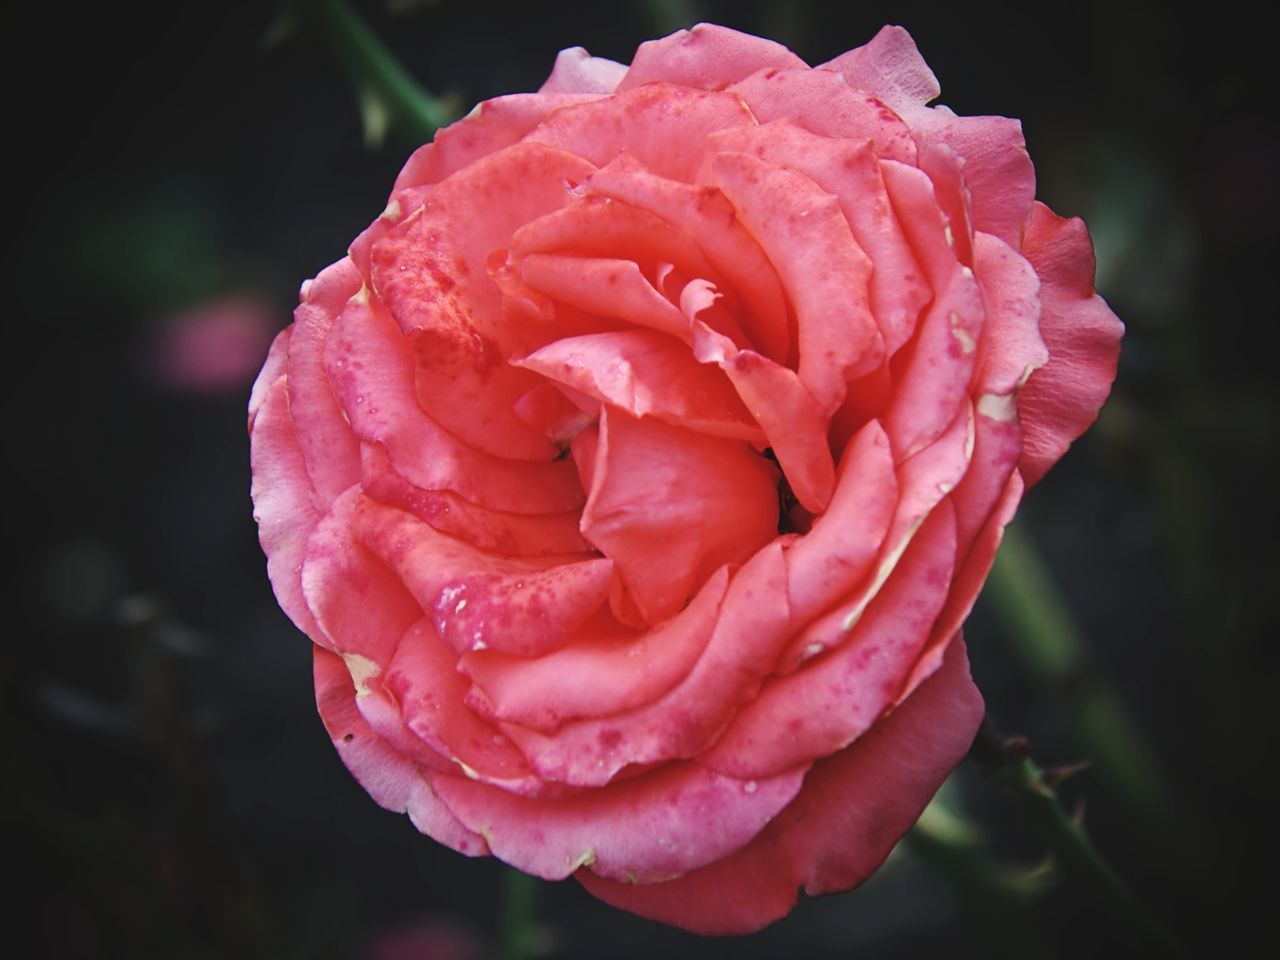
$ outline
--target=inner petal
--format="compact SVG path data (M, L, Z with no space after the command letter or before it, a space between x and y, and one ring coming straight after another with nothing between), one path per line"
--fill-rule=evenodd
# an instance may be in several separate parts
M544 376L640 417L649 416L702 433L765 444L764 436L726 377L719 370L699 363L683 342L652 330L636 330L563 339L538 351L519 363Z
M742 562L775 537L778 515L775 468L745 442L705 436L648 418L636 419L606 405L603 409L591 490L582 518L582 534L612 560L632 600L649 623L657 623L678 613L701 584L721 564Z

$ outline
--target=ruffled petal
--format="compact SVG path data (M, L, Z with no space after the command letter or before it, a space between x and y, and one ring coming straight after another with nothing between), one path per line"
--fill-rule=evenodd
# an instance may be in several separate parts
M457 672L456 656L438 637L428 618L415 622L400 641L385 674L384 682L400 706L405 725L418 737L456 765L464 775L527 793L538 793L540 785L517 748L505 737L465 706L464 699L469 686L467 679Z
M391 658L402 634L422 615L422 610L392 571L363 545L355 525L356 512L363 498L356 487L342 495L316 527L307 544L301 572L302 591L324 635L317 642L347 659L358 679L357 692L364 681L380 675Z
M364 498L358 504L355 518L360 539L397 575L422 610L431 615L438 634L458 653L471 649L496 649L525 656L536 655L564 644L571 633L599 609L608 596L613 569L612 560L577 556L515 559L493 556L443 534L406 513Z
M425 415L417 401L413 350L379 302L365 292L352 299L334 324L327 341L325 362L329 380L355 433L366 441L381 444L396 471L417 487L428 490L450 490L491 509L519 513L558 513L573 509L583 502L583 494L572 466L566 463L505 460L469 447Z
M395 182L393 194L410 188L434 184L486 157L514 144L559 109L595 99L599 95L594 93L566 93L549 91L535 94L517 94L499 97L480 103L465 117L436 133L433 141L418 148L411 156Z
M977 395L1013 395L1032 373L1048 361L1049 355L1040 332L1040 280L1027 260L998 238L979 232L975 238L975 271L987 309L987 320L979 350L981 356L976 386Z
M871 371L883 358L884 345L866 298L872 265L857 244L836 200L803 174L741 154L727 153L715 155L711 166L716 183L737 208L739 218L760 243L778 270L797 316L800 379L829 415L845 397L847 381Z
M883 162L882 167L895 208L928 275L935 296L911 343L894 362L897 382L883 421L899 461L909 457L943 432L954 420L962 405L967 402L985 315L981 294L972 270L957 261L946 238L947 228L934 198L932 185L920 171L892 162Z
M835 70L842 74L852 88L869 92L899 113L925 105L941 93L937 79L921 56L913 39L906 30L898 26L884 26L869 43L845 53L822 65L821 69Z
M396 812L407 812L417 828L442 844L468 856L483 856L490 852L482 836L467 829L438 798L426 776L412 761L395 751L380 737L374 734L355 706L355 692L351 676L341 658L317 647L314 652L314 678L318 711L341 759L355 778L379 805Z
M582 636L561 649L531 660L489 651L464 653L458 667L477 684L467 702L489 717L549 734L568 720L616 714L655 700L685 677L710 638L729 579L727 568L720 568L685 609L661 626L640 634L614 625L587 625Z
M326 378L323 361L325 343L334 319L363 284L360 275L350 260L345 258L323 271L308 285L301 304L296 310L288 357L288 386L291 415L302 454L321 505L326 505L359 480L359 443L349 426Z
M781 44L710 23L700 23L688 30L681 30L661 39L644 42L638 48L628 73L618 88L624 90L655 82L662 82L708 90L719 90L761 69L771 67L783 69L804 69L804 61Z
M627 66L605 58L593 57L583 47L573 47L559 51L551 74L540 89L539 93L598 94L613 93L627 72Z
M509 513L484 508L450 491L420 489L396 472L383 448L378 444L365 443L361 451L362 465L361 488L366 495L389 505L413 514L439 531L487 552L508 556L548 556L590 552L591 546L582 539L578 529L579 511L530 515Z
M465 824L485 837L494 854L522 871L550 880L560 880L581 869L622 882L651 883L676 877L725 856L749 841L795 796L808 766L767 779L748 783L711 772L694 763L675 764L598 789L558 799L527 799L475 782L452 778L439 780L437 788L452 812Z
M268 392L278 379L285 375L287 367L288 347L292 327L287 327L277 333L270 346L262 367L251 388L247 412L248 416L247 421L248 427L251 433L257 413L266 398Z
M695 357L702 363L715 363L725 372L746 407L763 431L799 503L815 515L825 509L830 500L835 481L834 464L826 438L827 417L821 406L793 371L749 350L738 350L729 338L717 333L699 319L703 309L713 301L706 290L700 298L694 284L686 289L685 311L690 317Z
M667 83L649 83L639 87L632 87L604 101L588 102L556 112L527 136L526 142L547 144L568 151L600 168L625 151L633 155L649 170L660 176L692 183L701 162L706 137L718 130L755 121L741 98L728 93L708 92Z
M651 212L677 227L694 240L737 297L740 323L755 351L776 362L785 363L793 349L787 302L775 269L752 236L739 224L733 206L718 189L695 186L655 175L625 153L590 176L584 187L593 192L620 199Z
M1033 373L1019 395L1018 405L1025 445L1019 468L1028 485L1034 485L1076 439L1094 422L1114 380L1124 326L1094 290L1094 255L1089 235L1081 219L1062 219L1037 202L1028 222L1023 252L1041 279L1042 316L1040 330L1049 351L1049 363Z
M790 602L797 627L804 625L836 599L854 588L865 576L879 552L897 504L898 487L888 438L878 423L871 422L852 441L842 461L834 495L826 511L814 523L810 531L787 552L787 560Z
M324 637L303 597L300 574L307 540L321 516L314 503L314 494L290 416L285 379L279 378L271 385L256 410L251 432L252 497L260 544L267 557L267 572L278 602L293 623L314 640Z
M711 573L724 563L741 563L773 537L777 526L776 475L771 465L743 442L704 436L648 418L637 419L605 407L592 488L582 516L582 534L615 563L622 581L648 623L658 623L677 613Z
M814 134L849 141L854 145L867 143L876 156L912 163L916 160L917 147L907 124L875 97L853 89L839 72L828 70L786 70L768 69L757 73L729 88L746 101L758 121L763 124L784 119Z
M518 744L536 771L546 779L582 786L597 786L610 782L623 767L693 757L707 748L741 705L754 697L789 636L791 614L786 597L786 572L781 539L758 551L733 577L710 641L689 674L674 688L654 702L610 717L570 722L549 736L514 725L504 725L503 730Z
M756 127L743 127L717 134L708 141L711 151L747 153L774 164L802 172L838 201L859 248L869 256L873 267L868 290L871 309L882 336L887 354L892 355L911 337L921 311L932 294L891 205L873 144L817 136L784 119Z
M795 763L836 753L867 732L894 701L904 677L925 646L946 599L945 585L950 582L956 565L954 512L945 507L933 511L906 551L899 566L853 628L847 641L839 648L806 664L800 671L768 681L757 698L737 713L726 733L698 760L709 768L740 778L761 777L792 767Z
M764 435L724 374L695 360L686 343L653 331L636 330L563 339L543 348L519 362L542 375L609 404L637 418L647 416L700 433L764 445Z
M576 876L593 895L623 909L694 932L711 935L745 934L761 929L787 913L795 904L799 887L812 896L848 890L868 877L883 861L969 747L983 713L982 699L970 679L963 644L954 641L943 667L911 697L847 749L813 766L798 797L771 822L751 844L710 866L662 884L624 884L581 870Z

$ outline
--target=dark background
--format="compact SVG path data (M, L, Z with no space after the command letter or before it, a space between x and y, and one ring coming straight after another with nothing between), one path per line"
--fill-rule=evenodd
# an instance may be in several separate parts
M367 145L352 85L320 38L281 29L277 7L269 4L61 7L13 14L8 30L9 280L9 457L17 482L6 526L18 618L0 648L6 751L3 809L23 957L436 957L493 955L502 913L504 875L495 860L470 861L442 849L372 803L340 765L313 711L309 645L274 605L250 515L244 410L249 384L272 333L288 321L299 282L329 264L380 209L411 143ZM909 28L956 111L1022 117L1043 200L1061 214L1085 216L1099 249L1099 289L1129 326L1117 386L1099 424L1025 502L1019 525L1038 545L1092 652L1092 665L1051 683L1021 669L1009 625L984 604L967 631L976 678L1005 729L1029 734L1036 757L1050 766L1087 756L1070 719L1098 688L1118 690L1167 777L1158 806L1137 817L1094 770L1063 787L1069 803L1087 800L1086 824L1104 853L1190 953L1248 954L1244 938L1270 921L1275 713L1276 471L1275 302L1280 144L1263 64L1275 58L1260 27L1219 4L1199 18L1102 2L999 8L941 2L505 4L445 1L360 6L400 58L434 93L456 93L463 104L539 86L560 47L575 45L627 62L638 42L704 18L781 40L814 64L864 42L886 21ZM1084 888L1062 880L1004 923L973 902L974 887L913 846L854 894L808 902L760 936L704 941L605 908L571 883L538 886L538 924L554 957L734 956L903 957L1106 955L1135 941ZM1008 865L1034 866L1043 849L996 786L965 765L949 797L983 834L981 857Z

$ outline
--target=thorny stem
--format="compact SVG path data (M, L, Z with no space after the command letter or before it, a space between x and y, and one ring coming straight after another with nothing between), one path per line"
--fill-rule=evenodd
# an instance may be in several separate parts
M1063 872L1077 880L1082 888L1091 892L1134 931L1168 956L1183 956L1182 948L1142 905L1129 887L1115 872L1095 848L1082 826L1064 808L1042 770L1031 758L1026 740L1018 737L1005 738L988 716L983 721L969 754L982 770L1002 785L1033 824Z
M1170 805L1177 792L1170 787L1149 746L1116 691L1093 670L1088 644L1034 542L1016 523L1007 528L984 594L993 612L1002 622L1011 653L1035 681L1070 698L1068 714L1072 737L1093 763L1103 782L1126 807L1135 821L1156 829L1163 841L1183 817Z

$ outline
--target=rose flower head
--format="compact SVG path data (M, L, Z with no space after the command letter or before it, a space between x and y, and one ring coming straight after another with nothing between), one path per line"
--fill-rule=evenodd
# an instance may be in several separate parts
M813 69L778 43L706 24L640 45L629 67L568 48L539 92L487 100L409 157L384 210L337 261L304 286L294 321L275 341L251 397L253 500L271 580L283 610L312 639L318 710L342 760L375 800L465 855L491 854L542 879L576 878L594 895L624 909L697 932L747 933L786 915L798 897L850 889L881 863L970 745L984 708L969 675L961 629L1018 501L1095 418L1113 378L1123 326L1093 290L1093 247L1081 221L1061 219L1034 200L1034 174L1017 121L926 106L940 89L906 31L888 26L867 44Z

